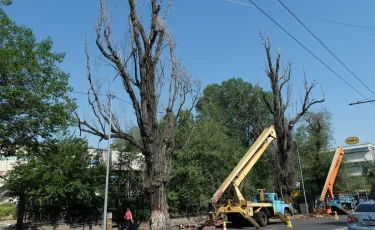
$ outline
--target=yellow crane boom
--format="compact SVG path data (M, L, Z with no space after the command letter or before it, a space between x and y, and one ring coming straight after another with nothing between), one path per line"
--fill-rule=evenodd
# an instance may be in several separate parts
M231 186L231 195L233 196L233 200L241 204L246 204L246 201L239 190L239 186L249 172L272 141L276 138L276 134L275 130L273 126L265 129L259 137L243 157L221 185L212 197L209 202L212 205L216 204L219 199L229 186Z

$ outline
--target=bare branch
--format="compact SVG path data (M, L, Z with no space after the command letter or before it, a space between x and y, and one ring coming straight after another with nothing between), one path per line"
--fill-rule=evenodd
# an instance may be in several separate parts
M305 114L312 105L324 102L325 101L324 97L324 93L323 95L323 98L319 100L314 99L310 99L310 95L312 90L317 84L317 82L315 82L315 80L309 85L308 85L305 73L304 71L304 79L305 95L303 100L301 112L298 113L296 117L289 122L289 126L291 127L298 122L301 117Z

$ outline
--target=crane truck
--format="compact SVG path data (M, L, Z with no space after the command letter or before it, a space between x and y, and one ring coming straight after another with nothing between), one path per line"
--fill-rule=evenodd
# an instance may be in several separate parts
M320 196L315 202L314 212L318 214L332 214L333 211L337 211L349 215L349 212L342 207L343 204L347 205L352 203L352 200L350 196L341 194L335 198L333 190L334 183L343 159L344 155L344 151L342 147L338 147L335 152L324 186Z
M266 226L270 218L279 218L286 223L286 221L284 214L292 213L289 205L278 199L277 193L265 193L263 189L258 189L259 193L250 200L246 200L240 191L239 186L269 145L276 137L276 133L274 127L272 126L265 129L232 171L218 189L209 201L209 211L208 215L210 219L209 221L212 226L220 219L223 219L228 221L235 225L240 226L249 223L259 230L260 226ZM219 206L217 204L218 201L223 194L229 187L228 198L225 203Z

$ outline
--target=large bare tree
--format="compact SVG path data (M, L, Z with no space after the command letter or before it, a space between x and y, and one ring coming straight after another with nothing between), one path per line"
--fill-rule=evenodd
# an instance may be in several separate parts
M164 228L167 224L169 219L166 195L166 186L169 179L170 162L168 157L173 150L174 135L180 114L183 109L192 109L196 102L199 93L200 85L183 67L178 60L175 53L176 47L167 28L165 19L168 13L171 1L166 2L154 0L148 0L151 15L142 18L139 12L141 8L136 4L140 1L128 0L126 4L129 8L128 23L128 35L123 42L126 46L121 46L112 40L112 28L110 22L110 11L106 4L105 0L100 0L100 15L96 27L96 45L100 52L101 59L105 61L107 65L112 66L121 79L125 95L129 95L140 133L140 141L136 138L121 125L119 114L113 114L111 133L111 138L124 139L140 149L145 157L146 165L146 176L145 187L150 196L151 206L151 229L157 229ZM88 78L90 85L89 102L93 111L94 121L83 119L76 113L76 116L80 130L97 136L103 139L108 139L109 135L106 131L110 118L110 113L107 102L103 102L99 97L99 86L95 84L90 68L90 58L86 42L86 50ZM116 96L124 97L118 94Z
M287 110L290 106L291 96L291 91L290 82L292 70L292 64L290 61L287 66L280 71L281 61L281 54L279 49L275 65L273 64L271 56L271 47L270 38L261 34L261 38L267 55L267 62L266 73L270 80L273 96L272 104L264 96L264 101L273 117L274 121L274 126L277 134L276 149L275 185L277 190L281 193L287 202L291 202L291 194L294 187L295 177L295 170L293 156L293 146L292 131L294 126L307 111L315 104L324 102L324 94L322 99L318 100L311 97L312 89L318 84L314 81L310 84L307 83L306 76L304 76L304 85L305 91L302 100L302 105L300 110L295 116L291 118L287 116Z

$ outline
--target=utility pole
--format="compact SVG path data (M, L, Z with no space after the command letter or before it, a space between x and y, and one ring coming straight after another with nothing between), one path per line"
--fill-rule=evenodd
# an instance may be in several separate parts
M302 168L300 157L299 149L297 145L296 143L296 145L297 151L299 163L301 177L303 190L304 194L305 205L307 214L309 214L308 206L307 201L305 189L304 184L304 182Z
M109 110L110 114L109 124L108 131L108 146L107 157L106 162L107 160L106 175L105 194L104 208L103 219L103 230L106 230L107 228L107 215L108 197L109 178L109 174L111 165L111 154L110 150L111 144L110 146L111 138L111 134L112 116L112 100L114 95L112 91L110 97L110 106Z
M135 48L133 48L129 56L110 84L110 106L109 110L110 114L108 132L108 147L107 160L106 177L105 192L105 196L103 218L103 230L107 230L107 215L108 197L109 177L109 173L112 161L110 149L111 134L112 118L112 101L114 97L113 88L113 83L116 79L119 74L121 69L126 68L126 64L135 53L138 50Z

